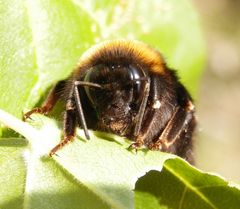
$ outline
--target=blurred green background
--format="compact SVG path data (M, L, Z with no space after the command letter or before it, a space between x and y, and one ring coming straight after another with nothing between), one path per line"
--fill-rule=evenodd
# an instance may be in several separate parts
M198 135L196 142L197 166L207 171L214 171L230 179L239 181L240 173L240 86L240 0L233 1L225 0L193 0L195 6L199 12L207 48L207 63L205 71L200 84L200 94L197 103L198 118L199 120Z

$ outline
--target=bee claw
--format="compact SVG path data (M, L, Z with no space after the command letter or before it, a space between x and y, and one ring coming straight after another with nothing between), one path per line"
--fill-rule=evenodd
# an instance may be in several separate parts
M54 155L58 157L60 156L56 153L54 153L50 156L52 157L52 155Z
M136 155L139 149L142 145L141 143L135 142L131 144L128 148L129 151L134 150L135 150Z
M22 119L25 123L29 118L29 120L34 121L34 119L29 115L24 114L22 118Z
M31 119L29 120L34 121L34 119L29 116L28 119Z

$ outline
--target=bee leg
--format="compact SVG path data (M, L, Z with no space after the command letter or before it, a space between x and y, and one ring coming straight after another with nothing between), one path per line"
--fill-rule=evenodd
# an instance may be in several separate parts
M24 114L23 115L23 121L27 121L25 120L31 117L30 116L34 113L38 113L46 115L51 111L60 97L60 94L59 94L63 88L65 84L65 81L59 81L51 90L46 99L41 107L37 107L28 112Z
M90 139L85 119L81 102L81 98L80 98L78 86L85 85L94 87L101 88L101 86L97 84L86 82L79 81L75 81L69 93L68 99L66 105L66 110L64 114L64 123L63 134L64 136L62 141L50 151L50 156L54 155L57 151L69 142L73 140L75 135L76 127L79 121L77 120L80 120L80 124L84 130L86 138Z
M145 136L142 135L142 133L140 133L141 127L142 129L143 119L144 115L147 108L147 102L149 97L150 91L150 85L152 85L153 90L153 94L154 100L157 96L156 86L156 82L154 78L152 79L152 83L149 81L151 81L148 77L147 80L144 76L144 80L146 80L146 82L143 94L143 98L140 106L139 111L136 118L136 124L135 126L133 136L134 134L134 141L128 148L129 150L133 150L133 149L137 152L138 149L141 148L144 143L145 139Z
M143 144L143 140L139 135L142 125L143 121L143 117L147 106L148 96L149 98L150 86L150 79L145 77L144 78L144 79L146 82L143 94L143 98L137 115L136 120L136 124L134 129L134 133L133 134L135 138L135 142L134 142L127 148L130 150L135 149L136 152Z
M194 162L192 154L192 139L191 141L193 131L196 124L195 118L194 115L194 110L188 108L184 109L183 107L176 107L176 109L174 113L169 121L167 125L161 134L158 140L154 142L149 145L149 148L153 150L160 150L166 152L172 153L184 158L188 161L193 164Z
M65 145L71 141L73 141L75 135L76 125L77 125L76 120L76 115L75 111L76 111L73 104L73 100L71 99L70 98L67 102L66 107L66 111L64 112L63 127L63 138L58 145L57 145L51 150L49 155L51 156L53 155L60 149Z

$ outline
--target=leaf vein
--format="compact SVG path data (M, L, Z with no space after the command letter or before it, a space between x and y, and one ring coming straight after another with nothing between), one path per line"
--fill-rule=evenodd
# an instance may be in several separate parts
M179 205L179 209L183 209L182 208L185 196L187 190L187 186L185 184L185 187L182 193L182 194Z
M37 44L36 35L37 34L34 29L34 24L32 20L31 9L31 5L29 4L34 3L28 0L25 0L24 3L28 19L29 28L31 32L32 44L33 51L34 55L35 70L37 74L37 81L33 87L31 91L27 100L26 101L26 106L29 106L31 100L32 102L32 100L33 95L41 88L41 77L42 75L40 69L39 56L39 52Z
M166 165L166 164L165 162L164 166L166 169L167 170L173 175L177 178L188 188L198 195L200 198L214 209L218 209L202 192L198 190L198 187L193 186L180 175L173 170L170 166Z

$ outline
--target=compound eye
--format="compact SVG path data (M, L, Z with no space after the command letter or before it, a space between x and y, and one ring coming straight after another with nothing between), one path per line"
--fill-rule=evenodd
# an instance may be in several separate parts
M144 92L145 85L147 80L147 76L143 70L139 68L133 66L129 66L129 71L131 74L131 81L133 84L133 89L134 95L133 104L137 107L142 100Z

